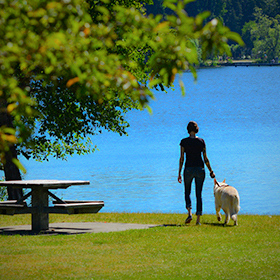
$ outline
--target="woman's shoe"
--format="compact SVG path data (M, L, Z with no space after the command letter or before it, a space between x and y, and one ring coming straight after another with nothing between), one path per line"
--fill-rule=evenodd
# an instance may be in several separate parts
M185 221L185 224L187 224L191 222L192 220L192 216L190 214Z

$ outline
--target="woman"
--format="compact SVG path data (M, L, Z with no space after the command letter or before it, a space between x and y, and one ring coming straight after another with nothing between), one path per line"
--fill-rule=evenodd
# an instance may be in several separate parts
M200 226L200 218L202 214L202 190L205 177L204 163L205 163L210 173L211 178L215 178L215 174L211 168L210 163L207 157L206 152L206 147L205 143L203 139L196 136L199 130L197 123L193 121L188 123L187 129L190 136L181 140L180 144L181 148L180 153L179 167L178 182L181 183L182 181L181 173L184 162L185 162L184 176L185 194L186 207L189 215L184 223L190 223L192 219L192 206L190 197L192 180L195 179L197 205L197 209L196 213L197 217L196 224ZM203 154L204 162L202 159L201 154ZM184 159L186 154L186 161Z

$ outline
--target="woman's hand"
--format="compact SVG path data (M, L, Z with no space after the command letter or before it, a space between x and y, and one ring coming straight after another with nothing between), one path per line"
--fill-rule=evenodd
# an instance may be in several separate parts
M182 183L182 177L180 173L178 176L178 182L181 183Z
M213 169L210 173L210 176L213 180L215 177L215 172L214 174Z

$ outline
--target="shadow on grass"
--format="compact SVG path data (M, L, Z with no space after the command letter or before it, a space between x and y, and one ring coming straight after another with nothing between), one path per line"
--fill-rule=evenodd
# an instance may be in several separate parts
M213 222L215 223L202 223L205 225L215 226L220 227L234 227L234 225L229 224L225 225L224 223Z
M55 227L55 226L50 227L48 230L35 231L30 229L26 229L25 226L19 226L0 228L0 236L3 235L20 235L25 236L30 235L28 236L39 235L63 235L82 234L91 232L89 228L83 227L85 228L79 227L81 228L75 228L68 226L62 225L64 226L58 227L60 226Z
M162 227L180 227L183 225L179 224L163 224L158 226Z
M59 232L52 230L43 231L37 232L39 231L25 230L20 230L12 229L6 228L8 229L1 229L0 232L0 236L9 235L9 236L14 235L28 236L41 235L62 235L79 234L83 233L85 232L77 233L70 233L66 231L65 232L59 231Z
M210 223L205 222L201 224L203 226L204 225L220 227L233 227L235 226L230 224L224 225L224 223L220 223L216 222ZM195 224L188 223L190 224L164 224L159 226L162 227L184 227L193 226L198 226Z

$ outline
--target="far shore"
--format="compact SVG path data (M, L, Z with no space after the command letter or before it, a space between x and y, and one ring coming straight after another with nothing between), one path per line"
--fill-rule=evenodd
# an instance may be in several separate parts
M249 59L246 59L242 60L232 60L214 61L208 60L199 66L197 67L202 68L228 66L236 66L234 67L241 66L247 66L245 67L252 66L259 66L257 67L264 66L280 66L280 63L272 62L257 62L254 60Z

